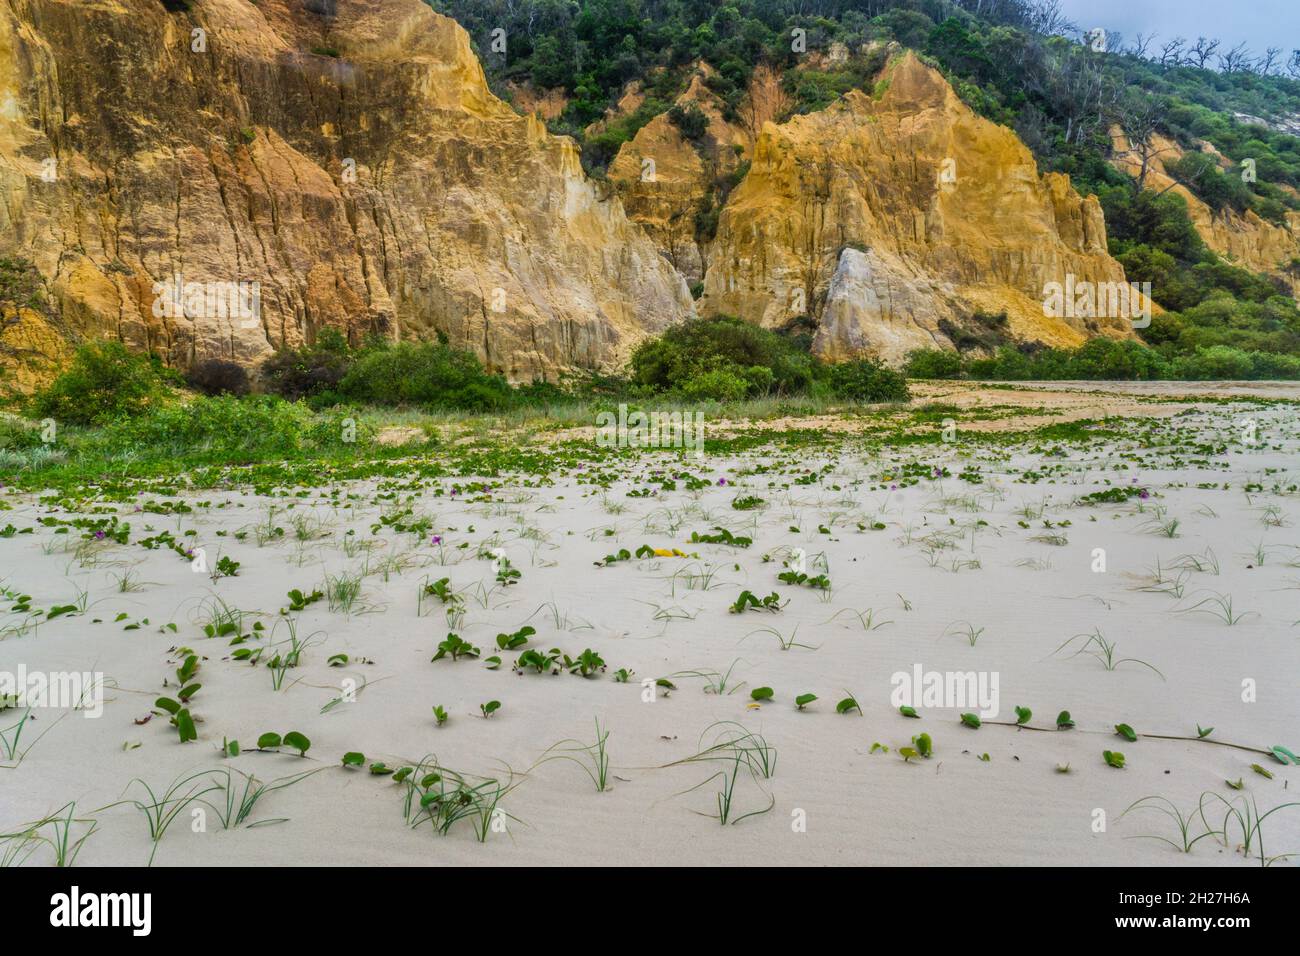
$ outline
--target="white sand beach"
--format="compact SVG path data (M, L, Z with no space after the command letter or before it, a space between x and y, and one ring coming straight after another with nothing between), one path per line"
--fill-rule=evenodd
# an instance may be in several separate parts
M1087 388L936 386L929 399L1002 411L956 422L950 442L864 442L849 420L809 444L773 439L698 457L648 449L579 460L557 443L552 471L423 477L397 464L383 477L292 486L163 489L153 482L94 500L4 492L0 673L103 673L103 709L21 705L0 712L0 731L28 718L0 777L0 832L13 835L71 804L79 865L146 864L155 848L144 812L120 801L198 773L176 796L247 773L264 782L320 771L262 796L241 826L223 827L224 792L183 804L157 845L153 865L314 864L979 864L1256 866L1300 853L1300 806L1265 817L1246 850L1239 816L1300 801L1300 769L1267 753L1274 745L1300 752L1300 433L1293 386ZM472 819L453 821L443 836L419 809L420 795L451 771L507 787L480 841ZM915 701L918 719L900 714L891 677L917 670L997 682L996 710L975 730L959 720L980 702ZM1082 437L1005 438L1038 409L1069 422L1072 404L1125 410ZM178 671L191 651L195 740L184 742L154 700L177 695ZM547 750L566 740L592 745L607 731L607 789L588 752ZM4 844L11 862L51 863L51 847L21 838ZM306 754L256 747L259 735L295 731L311 740ZM1213 833L1184 853L1170 805ZM431 661L450 631L481 652ZM290 626L303 647L277 689L274 656L291 654ZM605 663L586 678L564 666L590 648ZM535 673L520 654L555 649L562 655ZM747 591L780 607L728 610ZM722 529L750 545L691 542ZM528 628L523 645L499 650L496 638ZM206 574L170 546L203 551ZM239 562L235 575L211 578L220 557ZM290 591L324 595L290 611ZM731 793L728 824L719 822L719 791ZM447 601L424 588L446 577ZM809 575L803 584L778 579L793 568ZM1123 753L1123 768L1109 766L1102 752ZM236 629L220 634L223 606Z

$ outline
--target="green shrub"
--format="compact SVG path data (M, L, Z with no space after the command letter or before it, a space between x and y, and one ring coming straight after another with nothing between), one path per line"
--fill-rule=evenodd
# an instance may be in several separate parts
M1182 182L1216 211L1229 207L1240 213L1251 207L1253 196L1238 174L1225 174L1214 157L1200 152L1188 152L1175 161L1165 163L1166 169L1172 177Z
M729 402L743 400L750 392L750 386L746 379L729 369L715 369L703 373L681 385L678 391L687 401L708 401Z
M698 142L703 140L708 130L708 119L700 109L692 103L684 106L675 104L668 112L668 117L686 139Z
M250 391L250 382L247 370L241 365L235 362L223 359L212 358L200 361L191 367L185 375L185 382L192 388L206 395L218 395L222 394L245 395Z
M136 448L148 448L151 456L180 459L188 462L212 460L240 464L278 457L293 458L312 448L363 444L367 435L354 418L346 429L347 414L337 411L327 415L315 416L304 404L287 402L276 396L263 395L240 398L229 396L203 397L186 404L172 404L131 420L122 420L108 427L99 439L105 452L120 453Z
M908 377L920 379L955 379L961 375L961 359L957 352L941 349L927 348L909 351L903 373Z
M210 456L236 461L253 461L269 452L296 448L297 441L310 425L310 414L304 406L286 402L274 396L258 396L246 399L222 396L199 398L187 404L178 404L156 410L151 414L110 426L102 437L108 446L120 450L135 445L148 446L162 456L201 459Z
M779 334L734 317L723 317L692 320L669 328L662 336L642 342L633 353L630 364L633 382L659 392L681 390L708 372L725 371L747 383L747 398L768 394L802 394L810 389L819 371L816 360L797 343Z
M910 397L905 378L901 373L890 368L874 357L831 365L829 372L829 383L833 394L838 398L864 402L882 402L907 401Z
M443 343L413 343L405 342L382 348L375 348L359 353L344 379L339 383L338 392L351 401L391 406L407 405L430 408L447 408L482 411L508 408L517 403L518 397L503 377L486 373L477 358L469 352L454 349Z
M315 345L279 351L262 363L261 370L264 387L272 393L293 401L336 391L351 366L352 355L342 335L335 330L326 328L318 336Z
M30 450L42 446L42 429L40 425L14 415L0 413L0 450Z
M64 424L92 425L103 424L119 418L137 416L158 405L169 394L158 371L149 359L130 353L122 343L104 340L84 344L77 349L70 367L45 388L33 396L30 409L38 417L48 417Z

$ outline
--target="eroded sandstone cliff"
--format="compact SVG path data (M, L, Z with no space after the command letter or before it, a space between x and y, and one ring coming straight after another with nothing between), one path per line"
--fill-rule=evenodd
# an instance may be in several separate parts
M1176 163L1186 153L1176 142L1159 134L1153 134L1146 150L1145 188L1161 193L1171 190L1185 200L1192 223L1206 246L1235 264L1254 272L1272 275L1286 283L1294 294L1300 294L1300 278L1288 268L1293 259L1300 257L1300 212L1288 210L1286 227L1263 219L1252 210L1240 213L1228 206L1217 212L1184 185L1169 175L1165 165ZM1134 148L1120 127L1111 128L1112 164L1134 178L1142 175L1143 151ZM1204 144L1204 149L1218 158L1225 175L1241 175L1239 171L1210 144Z
M425 339L441 332L517 380L619 362L638 339L692 314L687 286L622 209L584 177L573 141L550 135L536 118L520 116L491 94L464 30L415 0L191 0L186 11L168 12L159 0L0 0L0 254L26 256L40 268L62 329L74 335L110 335L182 367L207 356L253 362L276 347L308 341L323 327ZM256 283L261 305L254 318L213 307L213 296L161 296L178 275L184 284ZM53 336L27 328L26 338L56 352Z
M709 256L702 303L705 312L736 314L769 327L783 327L804 316L815 322L814 350L831 361L871 352L896 363L913 347L951 347L964 329L979 327L976 313L1006 313L1009 337L1071 347L1094 335L1132 336L1129 316L1045 316L1043 304L1050 283L1126 283L1122 267L1107 254L1104 217L1095 197L1080 198L1063 174L1039 174L1031 153L1012 131L979 117L965 106L941 75L909 52L890 61L872 94L854 90L827 110L765 125L755 144L750 172L727 200Z
M748 93L733 121L726 118L723 102L706 87L713 68L703 63L696 64L686 89L674 102L680 108L698 110L707 124L699 138L689 139L667 113L656 116L621 147L607 174L616 185L628 215L645 228L662 253L692 285L702 280L707 265L708 241L703 237L696 217L709 214L733 175L749 157L759 130L785 107L778 73L766 65L756 69Z

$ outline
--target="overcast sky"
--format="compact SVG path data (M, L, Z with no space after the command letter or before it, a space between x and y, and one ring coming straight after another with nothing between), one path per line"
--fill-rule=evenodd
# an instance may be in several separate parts
M1300 48L1300 0L1061 0L1065 13L1084 31L1098 27L1123 32L1125 45L1130 43L1136 33L1156 33L1165 38L1182 36L1194 41L1199 36L1222 40L1222 48L1229 48L1243 41L1257 54L1269 47L1280 47L1286 55L1293 49Z

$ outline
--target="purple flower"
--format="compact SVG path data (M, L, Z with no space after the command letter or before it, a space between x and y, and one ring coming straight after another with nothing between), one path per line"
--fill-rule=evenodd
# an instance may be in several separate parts
M432 544L437 545L442 544L442 537L439 535L434 535L432 538Z
M890 486L890 490L893 491L897 490L897 485L895 484L891 484Z
M94 536L97 540L101 540L106 537L106 533L102 530L98 530L94 532Z
M719 478L717 484L719 486L724 486L727 484L727 480L724 478Z
M1144 489L1139 494L1139 498L1144 500L1149 498L1149 492Z

